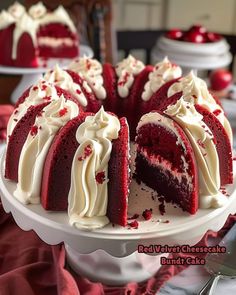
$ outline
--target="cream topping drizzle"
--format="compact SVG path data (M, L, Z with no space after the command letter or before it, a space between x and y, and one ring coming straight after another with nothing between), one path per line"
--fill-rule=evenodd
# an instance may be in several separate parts
M34 19L37 19L42 17L46 15L47 11L46 7L44 6L42 2L38 2L37 4L33 5L30 7L28 12L30 16Z
M82 106L87 106L87 100L80 86L74 82L72 78L66 71L62 69L57 65L56 64L53 71L49 71L44 75L44 79L48 81L48 82L60 87L65 90L68 90L79 102Z
M7 139L12 133L16 125L21 118L26 114L29 107L32 106L38 105L42 103L56 99L58 99L57 91L55 87L52 84L41 78L38 83L34 85L30 88L29 95L25 98L24 102L19 105L12 114L9 120L7 128Z
M134 77L140 73L144 68L144 64L140 61L136 59L131 55L130 54L127 58L117 64L115 69L118 77L118 81L117 83L119 96L124 98L128 96L129 92L129 88L130 89L134 81Z
M39 26L48 24L49 23L62 23L68 26L72 32L76 33L76 29L69 15L65 9L60 5L59 7L52 12L47 12L44 16L39 19L37 19L38 23Z
M25 7L21 4L18 2L16 2L8 8L8 12L16 19L17 19L21 18L26 11L25 12Z
M144 87L144 90L142 94L142 98L144 101L148 101L155 92L164 84L169 81L173 79L179 78L182 74L182 71L180 67L170 62L166 56L162 61L156 64L153 70L149 75L149 79L146 83Z
M199 78L191 71L188 75L182 78L171 86L168 91L168 97L169 97L178 92L182 92L182 95L186 101L201 105L214 114L224 127L228 135L231 142L232 143L233 138L232 134L232 130L230 126L229 122L225 116L222 109L216 102L208 90L207 85L204 80Z
M4 10L0 13L0 29L4 29L5 28L16 22L16 21L12 15L8 12Z
M120 123L117 117L111 115L105 112L102 107L98 113L93 116L88 116L85 120L85 122L80 125L76 133L76 139L80 144L75 154L72 165L71 180L71 186L68 198L68 212L70 224L82 229L92 229L101 228L110 222L106 215L108 198L108 164L112 149L112 140L118 138L118 134L120 129Z
M218 195L220 187L220 179L219 160L216 148L213 139L214 139L213 135L208 127L202 120L203 119L202 115L197 112L193 104L185 101L183 97L178 100L176 104L169 106L165 112L168 116L172 117L184 130L186 134L192 145L197 162L198 167L199 183L199 188L200 198ZM209 207L213 206L210 202ZM200 205L201 204L205 203L200 201Z
M103 78L102 76L103 68L101 63L95 59L93 59L86 57L82 57L78 59L77 59L70 64L68 68L68 69L73 71L77 73L85 79L89 86L94 92L97 98L100 99L105 99L106 97L106 91L103 85Z
M13 33L13 38L12 57L14 59L16 59L17 55L17 51L18 43L21 37L24 33L28 33L31 36L32 40L33 43L36 48L37 44L36 35L37 26L33 19L27 14L25 13L16 23L15 29Z
M19 161L18 183L14 195L19 201L25 204L38 204L40 200L40 194L42 174L45 160L47 154L53 139L58 130L63 126L71 119L75 117L79 114L79 108L74 102L65 99L63 95L52 102L44 108L42 114L36 118L35 123L30 132L22 149Z

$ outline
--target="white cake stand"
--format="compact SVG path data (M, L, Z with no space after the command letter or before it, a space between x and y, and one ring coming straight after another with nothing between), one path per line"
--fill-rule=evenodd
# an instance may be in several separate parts
M11 96L11 102L14 103L16 102L18 98L22 95L22 93L38 80L42 75L44 73L50 68L52 68L57 64L59 64L61 68L62 67L66 67L71 61L71 59L63 58L64 59L52 58L46 61L46 62L42 60L40 62L41 66L37 68L25 68L15 67L1 66L0 64L0 74L17 75L22 75L22 77L19 83L12 93ZM85 55L89 57L93 57L93 53L92 49L88 46L84 45L80 45L80 56L84 56Z
M67 254L67 260L71 267L77 272L87 277L93 281L97 281L112 285L119 285L127 283L131 281L141 282L146 280L154 274L160 267L160 257L168 256L168 253L148 253L154 256L144 254L137 251L139 245L149 246L152 245L177 245L186 244L193 245L197 243L208 230L218 231L225 223L229 214L236 214L236 184L227 187L227 192L230 194L229 201L224 207L217 209L198 210L197 214L192 216L171 205L166 205L166 212L164 216L160 215L158 208L159 203L153 196L152 192L145 187L132 182L129 205L129 215L136 213L142 213L145 208L153 208L153 215L151 219L146 221L141 217L138 219L140 228L136 229L123 228L117 225L114 227L110 224L103 229L91 231L82 231L70 226L68 223L67 213L51 212L47 212L39 205L23 205L13 197L13 192L16 188L16 184L4 179L4 155L1 156L0 192L3 206L7 213L11 212L16 222L20 228L27 231L33 229L42 240L51 245L55 245L64 241ZM169 223L165 223L168 219Z
M166 55L173 62L174 62L182 67L184 74L186 74L193 69L197 72L199 70L211 70L228 66L232 60L232 55L229 50L229 45L225 39L212 43L198 44L187 42L178 41L169 39L162 35L158 40L152 52L152 58L156 61L161 61Z

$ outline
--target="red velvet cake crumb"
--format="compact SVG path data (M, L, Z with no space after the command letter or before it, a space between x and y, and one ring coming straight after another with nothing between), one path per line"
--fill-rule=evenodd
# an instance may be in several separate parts
M151 219L152 215L152 208L148 209L145 209L142 214L143 218L146 220L147 220Z
M83 161L85 159L92 153L92 149L91 145L87 145L84 149L84 155L83 156L79 156L78 159L79 161Z
M50 101L51 100L51 96L45 96L43 99L46 101Z
M31 127L30 133L33 137L34 136L38 133L38 126L35 125Z
M135 220L133 221L129 223L128 222L128 226L132 227L130 228L138 229L139 225L139 224L137 220Z
M96 177L96 181L98 184L102 184L105 180L105 173L106 172L102 171L97 173L95 179Z
M76 93L80 95L81 93L82 92L78 89L77 88Z
M133 216L129 217L128 216L128 220L136 219L139 218L139 214L135 213Z
M33 91L36 91L38 88L38 86L34 86L33 89Z
M213 110L213 114L216 116L217 116L222 112L220 111L222 110L218 109L214 111Z
M203 142L199 139L197 141L198 145L204 149L205 149L205 146Z
M65 115L68 111L66 107L62 109L59 111L59 116L61 117Z

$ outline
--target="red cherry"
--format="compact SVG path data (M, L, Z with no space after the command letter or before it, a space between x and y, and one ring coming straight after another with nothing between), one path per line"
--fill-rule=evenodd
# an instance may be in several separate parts
M166 37L170 39L176 40L180 39L183 35L183 32L179 29L175 28L170 30L166 33Z
M205 27L201 25L195 24L197 25L194 25L187 31L191 32L195 32L201 34L205 34L207 31Z
M220 34L211 32L207 32L209 33L206 33L206 38L207 42L216 42L220 40L222 38Z
M203 34L197 33L199 32L189 31L191 32L186 32L183 38L183 40L187 42L198 43L203 43L205 42L205 38Z
M209 78L211 86L212 89L217 91L222 90L226 88L231 84L233 79L232 77L232 73L229 71L225 69L217 69L219 70L212 71Z

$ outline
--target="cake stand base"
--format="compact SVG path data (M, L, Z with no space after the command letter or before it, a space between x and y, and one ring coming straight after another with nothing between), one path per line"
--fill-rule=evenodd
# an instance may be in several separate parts
M70 266L75 272L84 276L88 278L92 281L99 282L109 285L116 286L120 285L124 285L130 282L142 282L147 280L151 277L158 271L161 266L160 261L161 257L166 257L169 255L165 253L155 256L150 256L146 254L135 252L128 256L120 258L112 256L104 251L102 250L98 250L90 254L81 254L74 250L69 245L65 244L65 246L67 257L67 261Z

